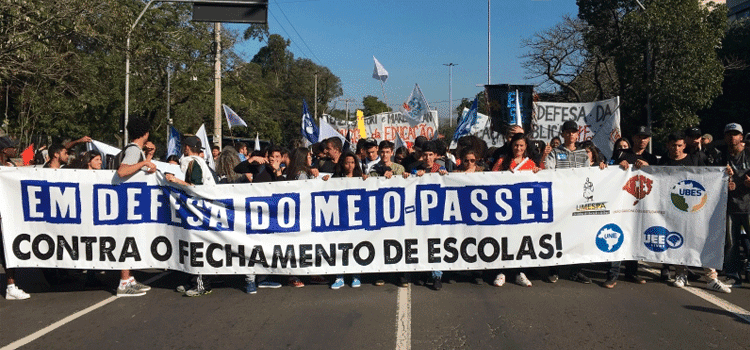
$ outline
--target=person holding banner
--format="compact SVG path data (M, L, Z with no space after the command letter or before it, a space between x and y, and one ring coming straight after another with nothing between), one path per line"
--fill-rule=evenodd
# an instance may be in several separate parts
M366 180L368 174L363 174L361 166L359 162L358 156L350 152L346 152L339 157L339 161L335 171L333 177L361 177ZM331 284L330 288L335 290L339 289L345 285L344 275L337 275L335 281ZM351 288L357 288L361 286L360 276L356 274L352 276Z
M741 125L737 123L730 123L725 126L725 136L726 148L721 150L722 157L721 164L726 164L730 178L729 183L729 199L727 209L727 232L725 252L724 271L727 276L726 283L736 287L741 286L741 280L739 275L742 269L742 261L739 250L743 228L746 233L750 231L750 148L743 140L743 130Z
M579 136L579 128L575 121L569 120L562 124L562 132L563 144L554 149L547 147L544 152L543 157L543 164L542 168L550 170L557 169L588 167L591 165L589 158L585 150L577 147L576 142ZM591 279L581 272L582 265L574 265L571 274L571 280L586 284L591 284ZM558 278L558 272L556 268L550 269L546 280L551 283L557 282Z
M531 171L536 174L540 169L530 157L528 145L529 143L526 137L521 133L513 135L509 143L509 153L501 156L497 161L493 167L493 171ZM514 269L517 273L515 280L516 283L525 287L531 287L532 283L527 277L525 273L525 269ZM496 275L493 285L500 287L504 285L506 281L506 274L502 271Z
M136 116L128 121L127 129L132 142L123 149L122 160L116 172L119 177L125 179L142 170L149 174L156 172L156 165L146 158L146 156L142 150L149 138L151 125L147 120ZM121 270L121 275L119 284L116 293L118 297L142 296L152 288L139 282L134 279L129 270Z
M185 180L178 179L172 173L167 173L165 176L168 181L185 186L211 184L216 184L207 164L201 154L203 149L200 138L196 136L189 136L184 140L186 157L185 155L180 162L181 171L185 174ZM199 296L211 293L210 281L205 280L201 274L196 276L192 289L188 288L182 287L186 296L193 297Z
M320 161L318 168L321 173L327 173L331 174L334 173L336 167L339 162L342 153L343 143L341 139L337 137L332 137L324 140L325 148L325 155L328 157Z
M405 171L404 167L400 164L396 163L392 161L394 143L387 140L382 140L378 146L378 151L379 159L378 163L373 165L371 170L369 173L370 176L383 176L389 179L394 175L398 176L402 176Z
M651 138L651 131L649 127L645 126L641 126L636 134L632 138L633 143L632 148L623 150L615 162L620 165L623 169L627 170L632 164L636 169L651 164L657 164L658 160L657 158L646 150Z
M438 173L445 176L448 172L445 167L440 166L439 164L435 162L438 156L439 148L438 144L434 141L428 141L424 143L421 150L422 160L414 166L414 168L411 173L417 176L422 176L426 173ZM439 270L431 271L431 277L433 284L433 290L439 290L442 288L442 278L443 272Z
M8 300L22 300L30 298L30 295L15 285L15 269L10 268L6 268L2 235L2 231L0 231L0 263L5 269L6 283L7 285L5 298ZM11 160L17 154L17 142L5 136L0 137L0 167L17 167Z

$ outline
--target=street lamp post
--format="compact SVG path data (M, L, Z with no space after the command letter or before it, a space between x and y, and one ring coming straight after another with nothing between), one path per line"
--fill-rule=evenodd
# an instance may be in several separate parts
M130 69L130 42L131 34L135 27L142 17L147 10L155 0L150 0L146 5L134 22L131 26L127 34L126 45L126 66L125 89L125 100L124 123L124 143L126 144L130 141L129 138L127 129L129 110L129 91Z
M647 46L645 56L646 71L645 74L645 83L649 85L649 79L651 79L651 42L647 38ZM646 103L647 125L650 131L652 122L651 89L647 87ZM645 6L639 0L635 0L641 9L645 12L646 10ZM649 153L653 152L652 151L652 146L653 142L649 142L648 149ZM647 28L650 32L650 22L647 17Z
M452 115L453 111L452 96L452 67L458 65L453 63L449 63L447 64L443 64L444 66L448 66L449 68L449 121L449 126L453 127L452 126L452 119L453 121Z

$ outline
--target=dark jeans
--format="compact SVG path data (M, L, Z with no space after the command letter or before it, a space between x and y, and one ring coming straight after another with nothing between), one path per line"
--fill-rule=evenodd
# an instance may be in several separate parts
M620 267L624 262L625 268L625 274L628 276L637 276L638 261L628 261L620 262L622 261L611 262L610 268L607 273L608 279L617 280L619 276L620 272Z
M727 230L725 250L724 269L724 273L734 275L739 273L742 268L742 262L740 254L741 238L741 228L744 228L746 232L750 233L750 213L737 213L735 214L727 214Z

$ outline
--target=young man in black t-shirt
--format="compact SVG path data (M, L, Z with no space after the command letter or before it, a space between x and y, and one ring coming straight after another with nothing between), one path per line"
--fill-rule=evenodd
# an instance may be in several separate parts
M620 165L623 169L628 169L632 164L636 168L649 165L656 165L658 161L656 157L647 151L645 151L651 139L651 131L649 127L641 126L636 134L632 138L633 143L632 148L623 150L617 154L613 155L613 158L617 158L616 163Z

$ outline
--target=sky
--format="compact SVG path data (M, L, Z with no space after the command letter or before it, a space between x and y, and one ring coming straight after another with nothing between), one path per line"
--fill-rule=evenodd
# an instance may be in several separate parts
M363 96L374 95L395 109L407 99L415 84L419 85L431 107L439 110L441 118L445 118L449 99L449 68L443 64L454 63L452 71L452 96L454 107L463 98L473 98L488 81L488 29L488 0L269 0L269 22L270 34L279 34L292 41L290 49L296 57L304 57L328 68L341 79L343 91L342 99L353 99L349 109L361 106ZM540 79L527 79L528 74L522 66L522 55L528 51L522 47L522 40L559 23L565 13L575 17L578 11L574 0L491 0L490 18L491 35L491 84L537 84ZM245 40L235 48L244 60L249 61L264 44ZM372 77L375 56L390 74L382 89L380 82ZM246 25L230 24L230 28L243 31ZM344 101L335 105L339 110L344 108Z

